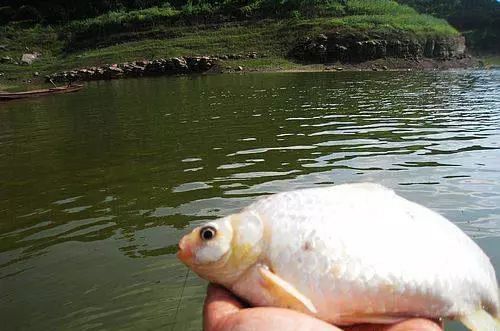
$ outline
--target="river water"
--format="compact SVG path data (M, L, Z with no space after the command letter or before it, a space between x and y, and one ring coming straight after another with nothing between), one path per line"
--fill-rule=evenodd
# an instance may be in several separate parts
M438 211L456 223L479 243L491 258L498 275L500 263L500 71L453 71L449 72L367 72L258 74L136 79L91 83L81 92L0 105L0 313L3 330L171 330L200 329L202 304L206 284L190 272L182 291L187 269L175 259L176 244L180 236L202 222L234 212L263 195L284 190L350 182L370 181L382 183L404 196Z

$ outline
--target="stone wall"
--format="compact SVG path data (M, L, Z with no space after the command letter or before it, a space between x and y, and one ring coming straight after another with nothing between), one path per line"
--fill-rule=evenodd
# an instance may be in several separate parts
M352 63L361 62L387 57L400 58L412 58L416 59L425 57L445 60L455 58L461 58L465 56L465 39L463 36L444 38L421 39L391 36L390 38L381 36L369 35L363 35L352 33L348 33L330 32L332 33L322 34L314 38L307 38L299 42L292 50L289 55L298 60L306 62L313 62L326 63L339 61Z
M59 82L78 81L103 80L112 79L133 77L165 75L199 73L207 71L211 69L219 58L203 56L205 57L176 57L168 59L158 59L150 61L145 60L132 62L127 62L119 64L107 65L96 67L89 67L55 73L46 77L47 81Z

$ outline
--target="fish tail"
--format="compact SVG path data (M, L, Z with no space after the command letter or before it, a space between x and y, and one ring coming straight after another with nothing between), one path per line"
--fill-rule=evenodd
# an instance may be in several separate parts
M483 309L481 309L461 317L460 320L464 325L472 331L500 331L500 320L494 317L487 312Z

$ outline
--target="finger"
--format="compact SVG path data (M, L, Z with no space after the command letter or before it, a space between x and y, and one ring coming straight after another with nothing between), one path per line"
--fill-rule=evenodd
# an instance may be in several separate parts
M436 322L431 320L420 318L413 318L415 319L410 319L387 327L384 331L442 331L442 327Z
M332 325L314 317L292 310L280 308L266 307L267 308L260 307L258 308L253 308L240 310L239 313L231 315L220 326L220 330L243 331L253 330L264 331L275 331L279 330L294 331L343 331Z
M349 327L345 327L345 331L442 331L441 325L437 322L431 320L419 318L413 318L397 323L389 325L380 324L380 325L363 324Z
M243 308L243 304L227 290L219 286L210 283L207 289L207 294L204 305L203 318L203 322L204 330L207 331L216 330L218 325L219 325L229 316L237 312Z

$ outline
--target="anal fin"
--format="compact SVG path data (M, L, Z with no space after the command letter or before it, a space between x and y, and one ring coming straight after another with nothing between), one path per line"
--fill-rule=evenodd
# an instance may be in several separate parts
M274 299L279 306L290 308L316 315L317 311L311 300L298 291L295 287L284 280L275 274L266 267L261 265L258 270L262 280L264 287Z

